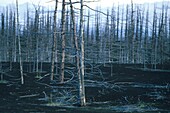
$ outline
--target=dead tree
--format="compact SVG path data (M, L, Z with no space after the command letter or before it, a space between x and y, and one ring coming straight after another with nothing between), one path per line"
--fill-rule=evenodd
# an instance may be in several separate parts
M60 82L63 83L64 81L64 74L65 60L65 0L63 0L62 3L62 18L61 16L62 20L62 29L61 27L62 31L61 29L62 44L62 55L61 68Z
M157 53L156 55L157 51L157 17L156 8L154 8L153 20L152 31L152 44L151 51L152 49L151 54L151 60L152 68L156 69L157 64L156 66Z
M147 9L146 17L145 30L144 43L144 53L143 58L144 56L143 60L144 68L146 68L146 64L148 61L147 56L148 58L148 40L149 34L148 36L149 32L148 34L149 27L148 29L149 17L149 12ZM142 21L142 20L141 19L141 21Z
M134 48L134 53L135 51L134 56L134 61L135 63L139 63L139 55L140 57L139 53L140 47L139 41L140 43L139 33L140 27L139 29L140 19L140 15L141 17L138 5L137 7L136 11L137 9L136 14L137 12L136 17L137 15L136 20L136 32L135 37L134 41L135 39Z
M70 2L71 15L73 27L73 31L74 45L76 49L76 60L75 58L76 64L76 72L79 79L80 81L80 59L79 55L80 57L79 52L80 50L78 45L78 41L76 33L76 26L74 13L73 6L71 0L69 0ZM79 97L80 95L80 87L79 89ZM80 106L81 104L81 99L80 101ZM79 98L81 98L80 96Z
M81 55L80 59L81 69L81 74L79 78L79 89L80 103L81 106L85 106L86 104L85 93L84 78L84 43L83 28L84 28L83 25L84 25L83 22L83 0L80 0L80 8L81 6L80 11L80 33L81 47L81 53L80 57Z
M20 29L19 18L18 5L18 0L16 0L16 6L17 10L16 8L17 16L17 32L18 38L17 36L18 40L18 44L19 54L19 60L20 68L21 80L21 84L24 84L23 69L22 60L21 52L21 48L20 35Z
M5 20L4 22L5 17L3 13L1 13L1 30L0 37L1 35L0 39L1 41L0 45L1 43L0 47L3 48L4 48L4 41L5 27ZM1 60L1 63L4 59L4 53L3 55L4 52L2 48L0 51L1 52L0 56Z
M129 15L129 7L127 4L126 9L126 17L125 30L125 47L128 49L125 49L124 53L125 51L125 62L123 63L129 63L129 48L128 50L129 44L129 38L128 40L129 31L128 33L129 22L128 17L129 19L128 13Z
M134 28L135 24L134 19L134 14L133 1L131 0L131 16L130 14L131 17L129 29L128 39L129 49L129 58L130 62L128 63L134 63L134 53L135 55L134 50Z
M57 10L58 0L56 0L55 8L54 13L54 18L53 31L53 44L52 49L51 62L51 80L55 79L54 78L54 69L55 61L55 57L57 57L56 54L57 50L56 52L57 47L56 49L57 45L57 35L56 31L57 33L56 26L56 22Z
M111 60L112 62L114 58L112 57L116 56L116 52L112 52L115 51L115 47L114 49L113 46L116 42L116 17L115 8L113 5L111 13L111 20L110 24L111 22L110 35L110 54Z
M121 31L120 36L120 53L119 57L120 61L118 62L123 63L123 51L124 53L123 48L123 27L124 15L123 17L124 13L124 9L122 9L122 13L121 24L121 29L120 33Z

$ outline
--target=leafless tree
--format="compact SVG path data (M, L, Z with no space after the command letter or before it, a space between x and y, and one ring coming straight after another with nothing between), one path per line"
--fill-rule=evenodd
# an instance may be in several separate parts
M81 47L80 61L81 67L81 74L79 78L79 88L80 92L79 90L80 94L79 93L80 96L80 104L81 106L85 106L86 104L85 92L84 79L84 44L83 29L84 28L83 25L84 25L83 22L83 0L80 0L80 8L81 6L80 11L80 33Z
M65 60L65 3L66 5L65 0L63 0L62 3L62 18L61 16L62 22L61 32L62 42L62 54L61 67L61 72L60 75L61 73L60 80L61 83L64 82L64 74Z
M21 78L21 84L24 84L24 80L23 69L22 59L21 52L21 48L20 35L20 29L19 18L18 5L18 0L16 0L16 6L17 10L16 8L17 16L17 33L18 43L19 57L20 70Z
M56 0L55 3L54 17L53 28L53 42L52 53L51 57L52 55L51 62L51 80L55 79L54 78L54 66L55 64L54 65L55 61L55 57L57 57L56 54L57 50L56 52L57 46L57 32L56 28L57 30L56 25L57 11L58 0Z

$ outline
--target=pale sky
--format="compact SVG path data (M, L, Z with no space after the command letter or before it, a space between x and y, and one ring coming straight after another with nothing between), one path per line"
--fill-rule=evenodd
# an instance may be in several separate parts
M112 3L117 4L117 3L122 4L126 4L131 2L131 0L100 0L100 2L96 3L97 2L93 3L88 4L88 5L93 6L100 5L98 6L106 7L110 7L114 4ZM18 0L19 4L24 4L22 3L28 2L36 4L40 3L40 5L42 5L46 6L54 4L54 2L49 2L52 1L56 1L54 0ZM145 3L149 3L158 2L165 1L165 0L133 0L134 3L138 3L140 4ZM0 0L0 4L2 6L3 4L3 6L8 4L15 3L15 0ZM78 0L71 0L74 1L80 1ZM166 0L167 1L170 1L170 0ZM88 0L91 1L93 0Z

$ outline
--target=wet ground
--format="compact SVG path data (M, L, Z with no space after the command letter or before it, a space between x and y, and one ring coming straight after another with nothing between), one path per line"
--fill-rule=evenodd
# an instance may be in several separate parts
M86 88L86 95L87 107L76 107L77 99L77 78L74 74L74 66L69 65L66 71L66 75L65 81L70 80L70 81L64 84L59 84L57 80L58 76L57 74L54 81L50 81L49 70L49 64L42 64L42 70L38 73L32 71L33 65L28 66L28 64L24 64L24 74L25 84L23 85L20 84L20 76L18 66L17 64L13 64L11 70L9 68L9 63L3 63L0 73L1 74L0 89L0 113L59 113L76 113L123 113L121 112L139 113L143 112L145 113L166 112L170 112L170 74L169 69L164 69L154 70L144 69L139 66L131 65L124 65L108 64L104 65L102 64L98 64L88 65L86 68L85 84Z

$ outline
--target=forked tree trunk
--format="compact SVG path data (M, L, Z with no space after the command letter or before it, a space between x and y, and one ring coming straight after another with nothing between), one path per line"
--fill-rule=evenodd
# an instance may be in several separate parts
M77 71L76 72L78 76L78 81L79 79L78 83L79 81L79 102L80 106L84 106L85 104L85 95L83 95L83 91L84 89L82 85L82 73L80 73L80 64L79 51L78 42L76 34L76 25L75 21L74 12L71 0L70 1L71 15L73 25L73 29L74 43L76 50L76 67Z
M53 42L52 53L51 57L52 55L51 60L51 80L55 79L54 78L54 67L56 54L57 50L56 52L57 47L56 49L57 45L57 36L56 31L57 33L56 26L56 22L57 10L58 0L56 0L55 9L54 14L54 18L53 31Z
M21 46L20 42L21 44L20 39L20 30L19 19L18 6L18 0L16 0L17 16L17 28L18 42L19 56L20 72L21 76L21 84L24 84L23 69L22 63L21 50Z

